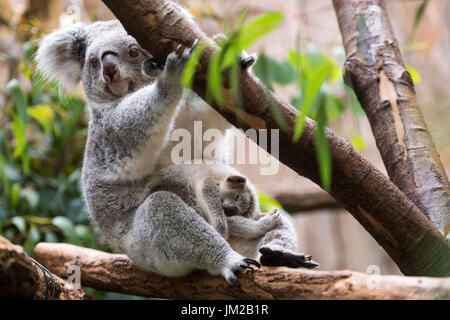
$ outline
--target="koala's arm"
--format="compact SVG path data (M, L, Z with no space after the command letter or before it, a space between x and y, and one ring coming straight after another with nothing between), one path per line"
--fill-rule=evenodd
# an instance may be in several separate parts
M170 124L174 116L178 104L183 92L183 88L180 80L183 68L190 54L191 49L186 49L182 54L176 51L169 54L163 72L156 82L138 90L123 99L108 116L107 123L112 131L118 135L132 135L136 139L136 135L143 135L142 138L151 137L159 140L165 137L170 129Z
M231 216L227 218L228 231L229 235L239 237L245 239L254 239L262 237L280 221L281 217L277 211L274 211L263 215L260 219L256 220L253 218L248 218L241 216Z

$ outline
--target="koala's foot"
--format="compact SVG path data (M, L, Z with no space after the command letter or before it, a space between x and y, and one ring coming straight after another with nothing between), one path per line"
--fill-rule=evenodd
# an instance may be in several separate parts
M246 71L247 70L255 63L256 59L256 55L254 54L247 55L244 50L244 52L240 55L240 67L242 71Z
M235 272L240 272L246 269L254 270L253 269L252 265L260 269L261 265L255 259L245 258L240 255L235 253L228 261L227 265L223 268L221 273L224 277L228 283L233 284L231 285L239 286L239 283L235 274Z
M257 58L256 54L249 54L244 50L240 53L239 59L240 67L242 71L246 71L255 63ZM226 35L219 33L220 34L216 34L213 36L213 40L220 46L224 44L227 39Z
M314 268L320 265L312 259L311 261L311 255L301 253L297 253L286 250L266 246L265 248L264 246L259 249L259 251L262 255L260 259L262 265L271 266L284 266L292 268L304 267L307 268Z

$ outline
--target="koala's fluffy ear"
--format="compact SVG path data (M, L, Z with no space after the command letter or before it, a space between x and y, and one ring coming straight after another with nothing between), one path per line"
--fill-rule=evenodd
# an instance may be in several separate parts
M235 188L237 189L242 188L245 186L246 182L246 178L242 176L229 176L226 181L230 186Z
M53 32L42 39L36 54L35 59L38 65L38 69L45 78L57 81L62 88L69 89L75 87L80 81L86 51L87 33L85 27L80 24L75 24L70 26Z

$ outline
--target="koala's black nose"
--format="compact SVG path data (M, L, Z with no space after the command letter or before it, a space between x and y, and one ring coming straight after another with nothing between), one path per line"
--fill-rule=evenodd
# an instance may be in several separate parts
M223 204L223 206L224 212L226 216L232 216L237 214L237 207L234 205L227 204Z
M103 76L106 82L111 82L116 81L120 79L120 73L118 67L119 63L119 59L118 58L115 54L111 53L104 53L102 57Z

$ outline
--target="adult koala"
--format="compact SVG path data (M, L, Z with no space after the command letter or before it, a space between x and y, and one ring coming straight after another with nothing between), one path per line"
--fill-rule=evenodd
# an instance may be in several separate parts
M82 173L83 194L92 219L112 247L126 253L140 268L167 276L183 276L195 269L203 269L213 274L220 274L230 283L236 283L234 272L259 264L254 260L246 258L232 249L223 237L195 211L173 193L165 191L150 193L149 182L156 169L164 165L161 159L167 159L168 138L176 118L192 120L192 110L184 106L178 109L183 91L180 79L183 67L192 49L187 49L182 53L179 48L168 56L164 66L158 65L151 55L139 46L136 40L127 33L118 21L95 22L88 26L76 25L54 32L44 38L37 53L38 68L49 78L57 80L62 87L72 87L82 81L87 100L89 115L89 128Z

